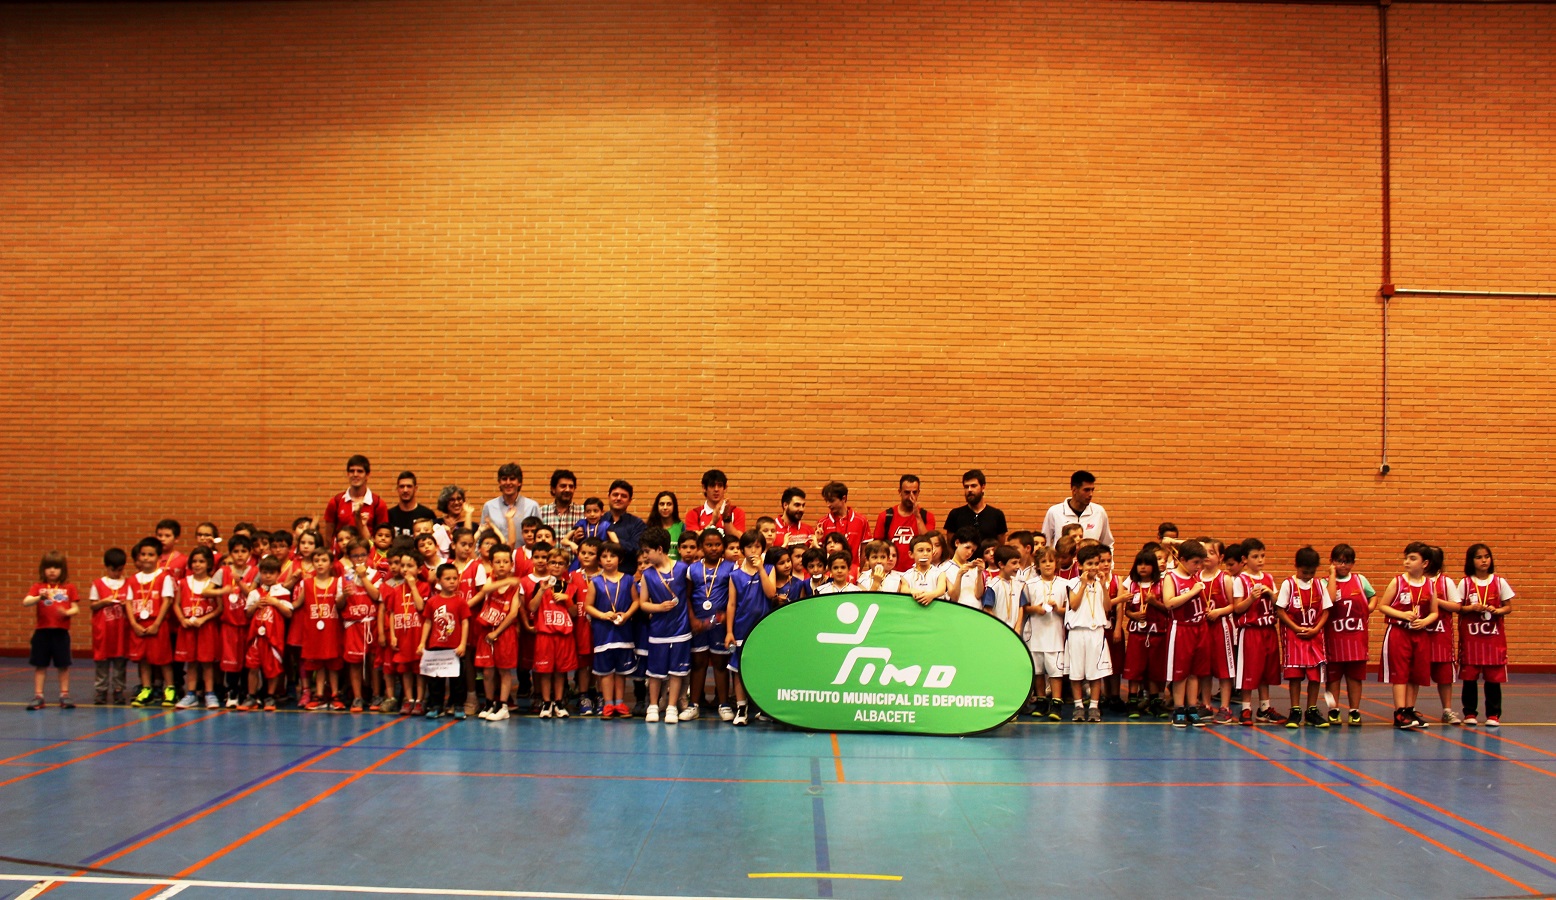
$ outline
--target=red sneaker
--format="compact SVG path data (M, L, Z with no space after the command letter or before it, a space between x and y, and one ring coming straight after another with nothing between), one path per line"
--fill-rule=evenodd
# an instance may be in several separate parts
M345 703L337 697L330 702L330 709L333 711L345 711L347 707Z
M1241 713L1239 720L1240 725L1245 726L1252 726L1254 723L1253 710L1244 708Z
M322 701L315 699L310 699L303 706L303 708L309 711L316 711L322 708L324 704Z

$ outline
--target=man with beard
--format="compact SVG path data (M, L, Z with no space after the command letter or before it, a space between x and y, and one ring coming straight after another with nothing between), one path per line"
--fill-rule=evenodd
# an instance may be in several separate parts
M948 515L945 524L946 529L954 535L965 527L974 527L983 539L1003 542L1008 529L1004 513L999 509L987 504L985 500L986 479L982 470L972 469L963 474L962 481L966 505L951 511Z
M785 548L798 545L814 545L814 530L802 524L806 506L807 494L798 486L791 486L784 491L781 498L781 514L778 520L774 546Z
M416 501L418 482L415 473L407 470L399 474L396 484L399 503L388 510L388 520L396 538L410 538L413 534L414 522L419 519L436 520L436 513Z
M896 552L895 571L902 572L912 567L911 544L914 536L933 530L935 526L935 519L932 513L918 504L920 489L920 479L914 474L904 474L899 480L899 504L882 511L878 516L873 538L893 544Z
M575 542L582 540L582 530L574 528L575 523L585 515L582 506L573 502L577 486L576 475L569 469L555 469L550 478L550 492L553 502L541 508L539 518L558 537L566 537Z

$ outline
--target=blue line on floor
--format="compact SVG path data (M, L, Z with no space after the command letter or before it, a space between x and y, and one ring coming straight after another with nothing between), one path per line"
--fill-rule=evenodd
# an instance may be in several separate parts
M812 756L810 763L810 792L812 796L813 825L816 867L817 872L831 872L826 818L825 814L822 782L820 776L820 759ZM818 897L831 898L833 894L833 883L831 879L817 878Z

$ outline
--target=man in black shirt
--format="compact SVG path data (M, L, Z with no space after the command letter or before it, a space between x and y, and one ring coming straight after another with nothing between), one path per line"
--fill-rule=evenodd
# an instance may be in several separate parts
M419 519L435 520L437 516L432 510L416 502L417 486L417 477L412 471L402 471L397 479L396 488L400 503L389 508L388 513L389 522L396 538L411 538L413 530L413 523Z
M621 545L623 553L619 567L624 574L633 575L637 572L639 550L642 536L646 528L646 522L628 511L633 495L632 485L625 480L617 479L611 483L607 496L609 528L606 536Z
M962 482L967 505L950 511L945 521L945 529L954 535L963 527L974 526L985 540L992 539L1003 542L1008 530L1005 515L1001 510L987 504L984 497L986 480L982 470L974 469L963 474Z

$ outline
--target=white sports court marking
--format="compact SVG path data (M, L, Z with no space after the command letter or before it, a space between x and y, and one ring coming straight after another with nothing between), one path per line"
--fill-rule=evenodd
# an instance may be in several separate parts
M0 882L35 882L34 887L20 895L16 900L30 900L54 885L64 883L113 884L170 887L155 898L170 897L188 888L217 888L227 890L354 893L382 895L448 897L535 898L539 900L733 900L729 897L677 895L621 894L440 888L389 887L353 885L253 882L188 879L165 879L95 876L47 876L0 873ZM787 898L738 898L738 900L787 900Z

